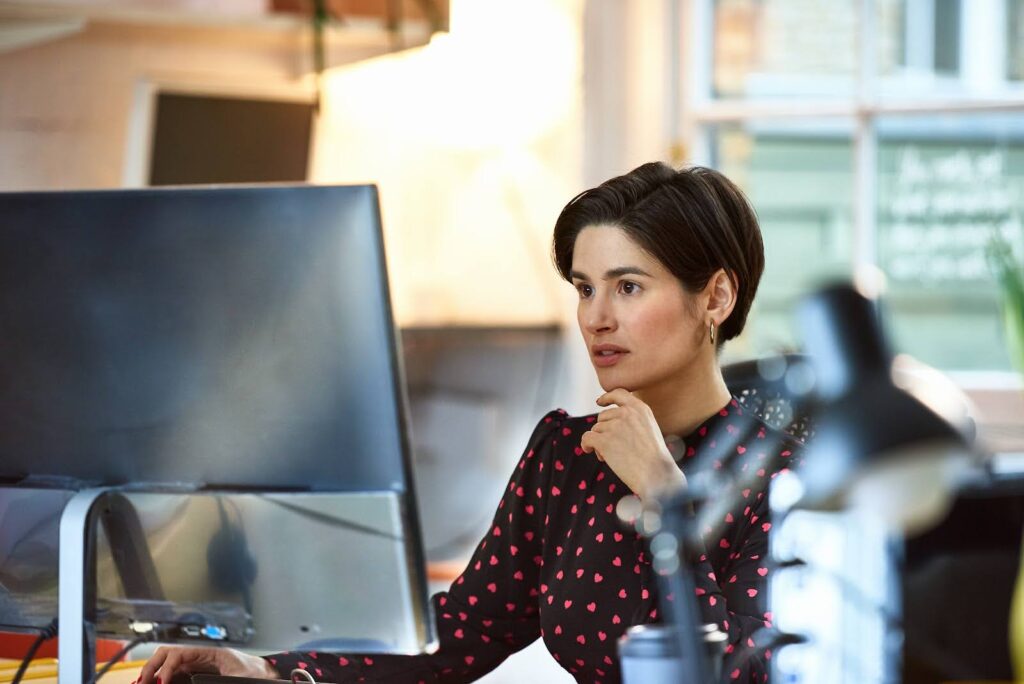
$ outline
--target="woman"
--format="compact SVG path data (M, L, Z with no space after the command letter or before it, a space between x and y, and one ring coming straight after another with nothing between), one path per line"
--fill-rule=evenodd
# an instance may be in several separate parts
M498 506L494 521L462 575L447 590L432 597L441 645L437 652L416 657L292 652L259 658L224 649L161 647L144 667L139 683L168 682L175 672L215 671L236 675L286 679L293 668L302 668L324 681L460 682L473 680L540 636L558 662L580 682L620 682L615 642L629 626L661 620L655 576L640 536L619 521L615 508L630 492L645 501L686 487L686 474L702 468L730 468L748 479L731 508L702 530L706 547L692 554L697 597L706 622L714 622L730 636L723 676L730 681L767 681L768 650L758 645L770 618L765 606L769 517L766 488L770 476L794 455L795 446L742 411L723 381L717 360L722 343L741 333L763 269L763 246L756 217L741 192L720 173L700 167L680 171L652 162L576 196L564 209L555 224L553 250L557 270L579 291L578 324L603 390L597 415L575 418L554 410L539 422Z

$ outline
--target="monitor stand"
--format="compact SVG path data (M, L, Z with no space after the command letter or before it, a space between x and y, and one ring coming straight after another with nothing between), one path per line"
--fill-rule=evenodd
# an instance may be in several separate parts
M98 516L106 532L117 571L128 598L162 600L164 595L137 513L131 503L118 489L104 487L82 490L73 495L63 510L60 521L59 548L58 669L59 684L83 684L90 681L95 674L96 610L96 533Z
M95 549L94 518L95 504L106 494L113 491L109 488L94 488L80 491L73 496L61 514L59 538L59 601L58 684L86 684L95 676L95 598L94 557Z

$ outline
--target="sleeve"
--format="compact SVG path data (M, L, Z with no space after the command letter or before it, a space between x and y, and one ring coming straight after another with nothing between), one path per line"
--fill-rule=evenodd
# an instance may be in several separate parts
M714 554L724 559L717 573L706 551L694 567L696 593L703 618L707 622L715 622L728 636L722 672L724 681L759 683L768 681L770 650L757 647L764 628L770 627L770 614L767 609L768 557L768 535L771 525L766 491L750 494L756 500L751 504L744 504L745 523L736 527L737 534L705 541L717 545L722 554Z
M540 636L538 603L543 539L546 483L550 476L549 462L554 434L567 416L560 410L546 415L537 426L506 487L488 531L477 546L466 568L447 591L433 595L432 600L440 646L434 653L416 656L287 652L265 657L285 679L293 668L307 669L318 680L335 682L376 681L421 683L434 682L469 682L492 670L511 654L536 640Z

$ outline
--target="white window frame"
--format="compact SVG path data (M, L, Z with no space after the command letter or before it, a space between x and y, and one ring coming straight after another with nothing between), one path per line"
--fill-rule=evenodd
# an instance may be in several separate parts
M876 66L875 0L846 0L857 3L859 34L857 38L858 59L853 94L848 98L741 98L717 101L712 95L714 17L714 0L668 0L676 9L678 39L672 44L686 46L676 53L684 79L674 110L678 112L680 136L690 162L705 165L712 163L710 129L718 124L757 121L791 122L803 119L853 121L852 142L854 153L854 215L851 245L853 271L878 267L876 208L877 119L889 115L920 115L1019 112L1024 116L1024 85L1006 83L1007 44L1005 26L999 20L1006 17L1007 0L960 0L960 82L978 78L980 92L1010 92L1003 98L979 97L973 90L960 87L941 88L939 95L879 99ZM1009 371L951 372L956 382L967 390L1019 390L1024 386L1018 374ZM917 26L908 28L906 37L915 53L907 66L920 66L922 60L934 60L934 43ZM916 17L934 17L934 0L905 0ZM985 45L988 50L977 50L978 45ZM980 34L985 40L971 39Z

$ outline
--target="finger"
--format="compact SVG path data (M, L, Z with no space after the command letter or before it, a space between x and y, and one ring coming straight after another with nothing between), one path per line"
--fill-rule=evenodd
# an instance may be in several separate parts
M597 421L598 423L607 421L622 417L622 409L616 406L599 412Z
M593 452L600 447L603 439L601 435L604 429L600 424L595 423L590 430L586 432L582 435L580 445L583 450L588 453Z
M614 404L621 406L626 406L636 400L631 392L623 388L616 388L602 395L598 398L596 403L601 406L608 406Z
M608 423L599 423L594 424L591 431L593 433L590 441L593 447L593 452L600 462L604 462L605 460L603 453L605 438L604 433Z
M144 665L137 680L137 684L151 684L155 672L163 663L167 656L169 649L165 646L160 646Z
M158 684L170 684L172 678L180 668L181 658L181 653L179 649L175 649L174 651L170 652L159 668L155 673L155 677L154 681Z
M594 453L600 461L604 462L604 458L602 453L600 444L602 439L598 433L598 426L596 423L594 428L583 435L581 439L581 448L586 453Z

